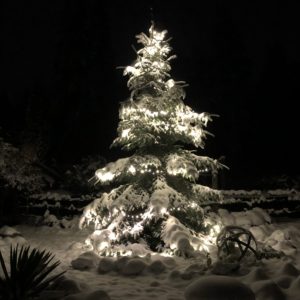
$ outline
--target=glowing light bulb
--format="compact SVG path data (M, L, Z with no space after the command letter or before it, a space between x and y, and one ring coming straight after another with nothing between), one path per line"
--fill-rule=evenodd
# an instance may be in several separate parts
M136 169L133 165L130 165L129 169L128 167L128 171L134 175L135 173L136 175Z
M221 229L220 225L218 224L217 224L213 226L213 228L216 234L220 233Z
M155 40L159 41L163 41L163 39L164 39L167 32L166 30L162 31L163 32L158 32L154 30L153 31L153 36Z
M97 170L95 173L96 177L101 181L103 182L107 181L111 181L115 176L116 175L112 173L108 171L109 172L105 172L105 171L101 169L102 170Z
M138 69L135 68L131 66L127 66L125 69L124 74L127 75L125 74L130 74L130 73L134 75L135 76L139 75L139 73Z
M161 207L160 213L162 214L166 214L167 210L164 206L162 209Z
M192 202L190 206L193 208L197 207L197 204L194 202Z
M157 52L157 47L153 46L150 46L146 47L146 52L147 50L148 54L152 56L156 54Z
M114 232L111 232L109 235L109 239L112 240L116 240L116 236Z
M175 85L175 81L171 79L166 82L167 86L169 89L173 87Z
M126 129L124 130L123 130L121 135L122 137L123 138L124 138L128 137L130 130L131 129Z

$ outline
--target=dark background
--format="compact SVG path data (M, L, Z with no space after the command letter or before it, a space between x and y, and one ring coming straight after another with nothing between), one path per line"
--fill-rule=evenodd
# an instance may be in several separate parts
M135 34L148 30L152 17L156 22L158 29L167 29L172 39L171 44L178 59L173 62L173 76L175 80L184 80L188 83L186 103L198 112L205 111L221 115L209 127L215 138L208 138L205 151L199 152L213 157L225 156L225 163L231 168L224 176L227 187L251 187L264 178L285 174L292 176L298 175L298 110L295 105L299 98L299 73L300 50L297 42L299 38L299 11L297 6L275 0L270 4L244 1L108 1L87 0L83 1L5 1L1 10L2 18L1 87L0 126L13 143L37 136L44 145L42 157L45 162L53 158L60 164L74 163L84 156L91 154L102 154L108 161L126 155L117 149L110 150L109 146L116 135L119 103L129 96L125 79L116 67L131 64L136 56L130 45L135 44Z

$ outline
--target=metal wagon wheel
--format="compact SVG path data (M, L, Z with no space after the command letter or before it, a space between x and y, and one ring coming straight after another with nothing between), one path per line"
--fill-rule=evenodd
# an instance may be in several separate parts
M218 257L221 258L221 253L225 253L230 256L231 248L232 246L236 247L237 246L239 250L240 254L237 261L241 261L248 251L252 251L255 256L258 260L257 244L256 240L252 233L248 230L244 228L237 226L225 226L221 231L217 237L216 243L218 248Z

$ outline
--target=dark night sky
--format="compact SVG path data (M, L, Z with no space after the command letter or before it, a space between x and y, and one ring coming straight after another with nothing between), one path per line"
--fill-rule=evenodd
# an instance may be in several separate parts
M208 129L215 134L215 138L208 138L204 154L216 157L226 156L225 162L231 169L227 176L240 182L265 176L285 174L293 175L298 174L298 110L295 105L299 98L299 73L300 51L297 41L299 37L299 19L297 7L273 0L272 5L245 1L122 1L83 1L37 1L31 6L23 1L5 1L2 11L3 18L1 66L2 79L1 86L0 128L16 137L28 124L28 103L34 103L32 110L36 112L36 123L44 129L43 134L47 137L48 155L62 161L75 161L87 154L99 153L109 160L117 158L121 153L117 150L109 150L109 146L116 134L119 103L130 95L126 87L126 79L116 67L130 64L136 56L130 45L135 44L134 35L149 28L151 15L149 7L153 7L153 15L159 29L166 29L173 38L171 44L178 57L174 62L172 75L177 80L184 80L188 83L186 103L198 112L206 111L220 115Z

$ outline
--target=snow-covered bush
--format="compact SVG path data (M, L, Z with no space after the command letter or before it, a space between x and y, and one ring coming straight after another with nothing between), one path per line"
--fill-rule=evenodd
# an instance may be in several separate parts
M66 217L58 219L55 215L50 213L47 209L43 216L38 219L37 223L40 225L44 225L61 229L62 228L76 228L78 225L79 218L75 216L76 217L68 218Z
M51 186L53 182L52 178L46 174L29 159L23 155L22 151L8 142L5 142L0 136L0 184L6 186L24 193L31 193L35 192L40 191L47 186Z

